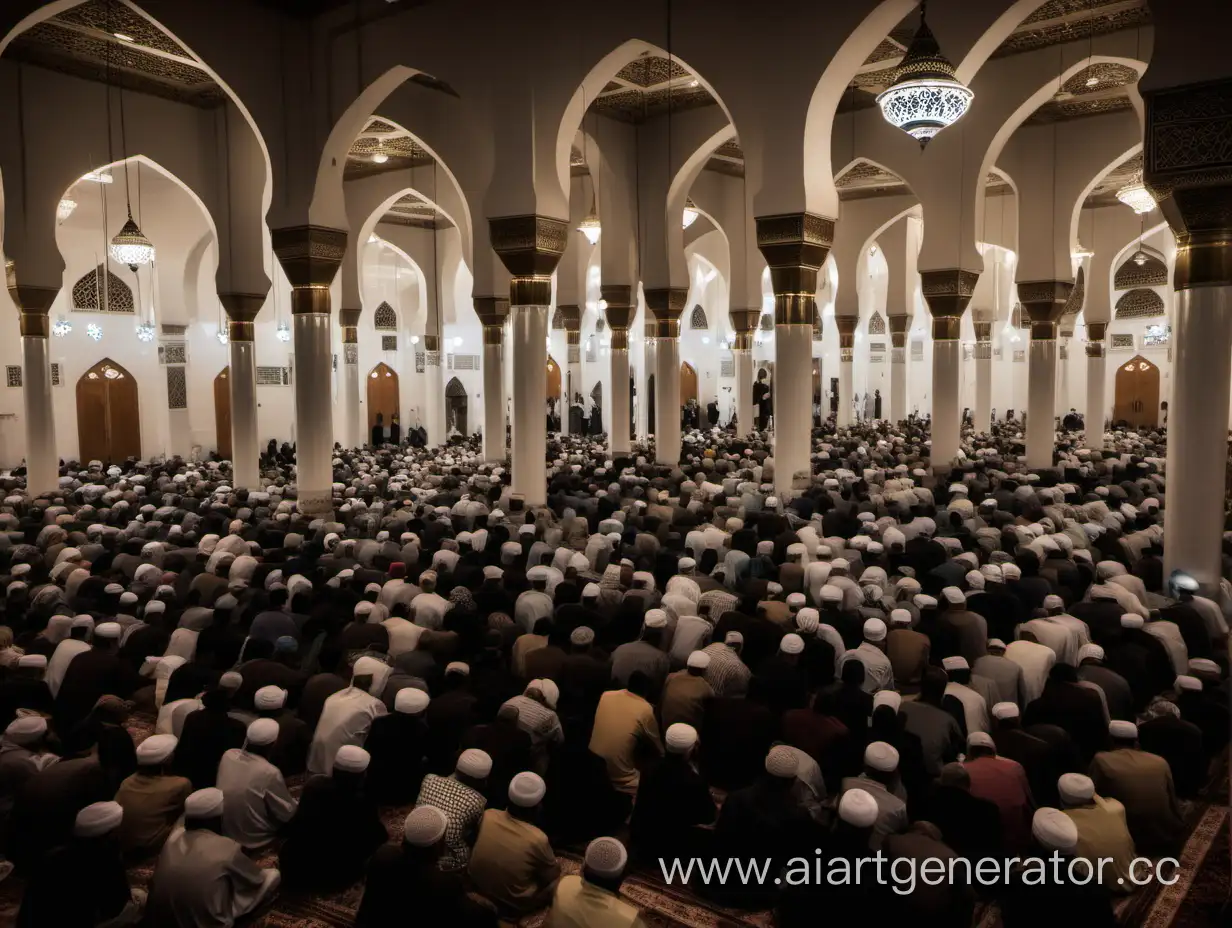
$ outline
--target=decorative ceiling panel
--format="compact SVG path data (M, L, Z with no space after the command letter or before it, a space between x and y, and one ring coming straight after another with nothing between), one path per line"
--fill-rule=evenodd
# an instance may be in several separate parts
M1038 19L1033 17L1018 30L1011 34L993 54L994 58L1027 52L1059 44L1081 40L1151 23L1150 12L1144 1L1131 2L1101 3L1094 6L1084 6L1083 10L1072 14L1067 18Z
M690 76L689 72L677 61L654 55L646 55L625 65L616 75L617 80L644 88L651 87L676 79Z
M1166 265L1157 257L1144 252L1145 261L1140 266L1131 255L1117 270L1114 276L1114 289L1120 290L1163 285L1168 284L1168 270Z
M1165 307L1162 299L1154 290L1146 289L1134 289L1127 292L1117 300L1114 316L1116 320L1131 318L1145 318L1163 316L1165 312Z
M1143 168L1143 158L1140 151L1109 171L1093 188L1084 202L1084 208L1112 205L1120 205L1115 195L1117 190L1130 183L1141 175Z
M904 53L904 48L888 38L884 40L873 50L865 61L865 65L869 65L888 60L901 58Z
M1101 7L1110 6L1124 6L1124 0L1048 0L1024 20L1024 25L1028 25L1083 14L1087 14Z
M1066 95L1077 96L1103 92L1113 87L1125 87L1136 83L1139 75L1135 69L1121 64L1110 62L1099 62L1081 70L1070 77L1062 86L1058 96Z
M381 119L374 117L365 128L364 132L379 133L395 133L401 131L398 127Z
M152 23L121 3L108 4L99 0L89 0L55 15L53 21L75 25L95 30L105 35L121 34L131 38L134 44L186 58L193 57L186 49Z
M743 160L744 156L743 151L737 139L730 139L722 144L713 152L717 156Z
M1091 117L1132 109L1132 101L1125 94L1094 99L1073 98L1053 100L1040 106L1023 124L1029 125L1042 125Z

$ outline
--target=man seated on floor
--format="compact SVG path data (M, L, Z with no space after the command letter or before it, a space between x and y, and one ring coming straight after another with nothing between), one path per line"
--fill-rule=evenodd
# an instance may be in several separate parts
M468 876L476 890L494 903L503 917L519 917L543 907L551 898L560 875L560 868L547 837L534 823L539 814L546 789L543 779L533 772L522 772L513 777L508 788L509 805L506 810L487 809L481 818L478 835L468 863Z

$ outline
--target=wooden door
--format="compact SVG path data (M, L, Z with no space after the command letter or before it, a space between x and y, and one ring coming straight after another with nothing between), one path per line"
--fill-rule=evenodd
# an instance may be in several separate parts
M452 436L455 431L462 436L466 436L470 434L468 430L468 397L464 386L458 378L453 377L446 386L446 431L448 436Z
M231 404L229 366L224 368L216 377L214 383L214 397L216 417L216 438L217 452L220 458L230 461L232 454Z
M687 362L682 362L680 372L680 401L683 407L690 399L698 401L698 376L695 368Z
M369 436L376 421L377 413L381 414L383 426L389 428L394 416L400 415L400 390L398 373L381 361L370 371L367 380L367 426Z
M559 400L561 396L562 380L561 370L560 366L550 354L547 360L547 381L546 398Z
M649 375L647 383L647 426L648 434L652 435L655 434L656 417L655 392L655 376L653 373Z
M128 371L109 359L103 359L79 378L76 390L80 457L82 461L99 460L110 463L141 457L138 385Z
M1159 417L1160 375L1158 367L1141 356L1136 356L1131 360L1118 366L1115 383L1115 399L1113 413L1113 422L1125 421L1135 428L1153 428L1157 426Z

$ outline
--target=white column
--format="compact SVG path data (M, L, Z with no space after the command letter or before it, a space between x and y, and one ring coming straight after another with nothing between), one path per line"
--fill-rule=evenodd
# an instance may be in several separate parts
M780 324L776 326L776 359L773 389L774 427L775 490L784 496L791 490L795 473L811 470L812 403L812 325Z
M546 470L545 451L547 444L546 413L546 345L549 307L546 302L542 305L514 305L511 297L511 356L513 372L512 475L512 491L523 495L527 506L543 506L546 502ZM513 290L517 291L520 280L514 279Z
M733 352L735 380L735 401L734 405L737 424L736 437L748 435L754 429L753 384L752 334L737 334Z
M506 456L505 409L502 369L502 347L503 325L483 325L483 451L485 462L503 462Z
M1232 373L1232 285L1211 285L1177 290L1173 322L1172 394L1169 405L1167 461L1167 491L1164 532L1165 578L1174 570L1182 570L1196 578L1207 596L1216 592L1221 574L1221 542L1224 519L1223 501L1228 453L1227 428L1229 413L1229 384Z
M570 414L575 394L584 392L581 359L580 328L567 330L566 335L566 368L562 389L563 394L562 413L562 429L567 434L573 434L570 424Z
M853 404L853 371L854 367L853 358L853 349L840 347L839 386L839 399L836 423L839 427L847 427L852 425L855 420L855 412Z
M294 384L296 419L296 474L298 509L309 516L325 515L332 511L332 417L330 384L332 377L332 349L328 290L305 289L293 290ZM306 294L312 311L295 311L297 299L306 300L298 294Z
M653 419L657 429L657 399L653 403L650 383L653 376L657 388L658 383L657 370L657 338L650 333L654 331L654 322L644 325L643 336L643 369L640 386L641 394L641 412L639 426L644 429L643 439L648 442L655 434L656 429L651 427Z
M360 391L360 377L358 361L358 344L346 342L345 335L342 347L343 362L340 388L340 410L343 420L341 443L347 448L361 447L370 440L367 427L367 416L361 416Z
M1086 347L1087 365L1087 376L1086 399L1084 414L1084 446L1091 449L1101 449L1103 444L1104 423L1106 416L1106 363L1104 337L1107 327L1107 323L1087 323L1088 343Z
M891 346L889 418L892 423L897 423L905 420L908 413L907 402L907 382L908 378L907 351L906 347Z
M991 423L992 359L992 343L986 340L977 342L975 349L975 389L974 426L977 432L989 432Z
M1069 354L1071 343L1070 338L1058 341L1057 358L1057 390L1055 400L1054 416L1062 418L1066 415L1071 407L1072 401L1070 397L1070 363Z
M421 403L421 411L422 423L427 431L427 446L433 447L445 444L448 439L445 409L445 372L442 362L444 349L442 337L435 335L425 335L423 341L425 358L424 373L424 388ZM474 424L472 411L468 408L467 430L471 430Z
M1056 400L1058 341L1054 338L1036 338L1033 333L1029 348L1028 391L1026 450L1028 467L1035 469L1052 467L1055 442L1054 420Z
M961 414L959 394L960 370L962 350L961 341L957 338L937 338L936 322L958 322L961 317L934 317L934 334L932 364L932 394L931 465L934 470L950 470L960 444L960 424Z
M657 462L673 466L679 463L681 451L680 363L678 334L678 320L659 320L659 336L656 340L656 364L655 368L656 404L655 417L656 421L655 456ZM663 328L664 323L668 323L669 329ZM669 330L672 334L664 335Z
M610 421L606 422L610 453L613 457L630 455L632 446L630 432L629 354L627 329L611 327L610 332Z
M255 377L255 344L251 337L246 340L238 338L237 323L230 324L229 352L229 378L233 476L235 488L260 489L260 446L258 433L257 404Z
M31 497L57 489L59 484L59 463L55 447L55 426L52 396L49 342L49 316L45 313L21 313L23 380L23 402L25 419L27 480L27 491Z

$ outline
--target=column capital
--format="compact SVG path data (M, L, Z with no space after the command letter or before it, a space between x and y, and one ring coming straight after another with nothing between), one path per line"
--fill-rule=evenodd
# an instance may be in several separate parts
M627 284L602 284L600 290L601 298L606 305L605 312L605 317L609 327L613 332L613 348L615 345L615 333L618 331L627 333L629 325L636 313L636 306L634 302L634 288Z
M729 320L735 333L739 335L750 335L755 332L759 324L761 313L759 308L752 309L729 309Z
M1143 178L1176 236L1177 246L1174 275L1174 289L1232 285L1232 184L1226 140L1226 127L1232 118L1232 78L1144 92L1145 111L1144 164Z
M492 327L500 328L504 323L509 311L509 298L500 296L475 296L473 302L475 311L485 329Z
M581 307L577 304L562 304L557 307L561 314L564 322L564 326L567 333L580 333L581 317Z
M1105 322L1089 322L1085 324L1087 339L1089 343L1102 342L1106 335L1107 329L1109 323Z
M328 290L346 254L348 234L345 230L313 225L305 225L271 230L272 249L289 281L293 290L309 288ZM328 312L328 298L325 305Z
M353 328L358 326L361 315L361 310L354 308L339 308L339 323L344 329L349 327Z
M839 333L839 340L840 350L848 354L842 360L851 360L849 354L854 346L854 338L860 317L853 315L835 315L834 320Z
M253 323L255 319L266 300L266 295L261 294L239 293L230 292L226 293L219 292L218 297L230 321Z
M809 269L813 270L814 286L811 292L815 292L816 271L823 265L833 243L836 220L808 212L799 212L756 217L757 246L771 270L772 282L777 269ZM775 285L774 293L785 292Z
M902 349L906 347L906 337L911 325L911 316L904 314L888 315L889 328L891 339L891 349Z
M661 323L668 321L677 323L684 310L688 294L687 288L656 288L643 291L647 307Z
M1063 314L1073 288L1073 281L1049 280L1017 282L1019 301L1025 314L1030 321L1031 340L1053 340L1057 339L1058 323Z
M1085 350L1087 358L1104 358L1105 345L1101 342L1086 343Z
M992 323L985 321L973 322L976 338L978 342L991 342L991 333Z
M489 235L493 249L513 278L550 278L565 250L568 234L566 221L536 214L489 218ZM512 305L547 305L514 302L511 298Z
M6 273L9 293L19 312L20 335L24 337L41 338L47 339L50 335L50 326L49 311L61 288L42 287L17 283L14 268L14 264L11 260L6 266Z
M960 338L961 320L973 294L979 278L979 272L960 268L946 268L921 271L921 291L933 318L932 327L934 340L956 340Z

